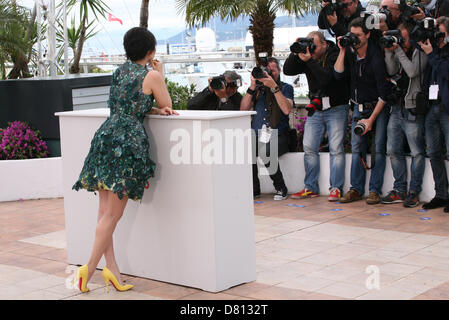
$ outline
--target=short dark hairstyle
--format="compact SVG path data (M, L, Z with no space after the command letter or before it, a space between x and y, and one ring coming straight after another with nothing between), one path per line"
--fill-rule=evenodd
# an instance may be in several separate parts
M156 47L156 40L154 35L150 31L145 28L139 27L134 27L126 32L124 38L123 43L127 58L133 62L142 59L146 56L149 51L154 51Z
M280 69L281 69L279 60L273 57L269 57L268 59L268 63L270 63L274 62L279 70Z
M351 21L348 27L349 32L352 27L357 27L361 28L364 34L367 34L371 31L367 28L365 21L362 17L358 17Z

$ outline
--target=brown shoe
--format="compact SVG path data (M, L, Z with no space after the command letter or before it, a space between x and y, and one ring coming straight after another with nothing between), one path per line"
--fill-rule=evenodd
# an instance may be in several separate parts
M376 192L370 192L369 195L366 200L367 204L371 205L378 204L382 201L381 200L380 195Z
M341 198L339 202L344 203L348 203L361 200L362 198L362 196L358 191L351 189Z

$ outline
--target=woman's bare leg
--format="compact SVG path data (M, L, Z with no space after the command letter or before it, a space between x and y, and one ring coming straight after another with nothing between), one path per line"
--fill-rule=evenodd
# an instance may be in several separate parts
M128 200L127 196L120 200L117 195L109 191L105 191L109 193L107 200L107 205L102 217L97 226L96 230L94 246L88 264L88 269L89 273L87 282L90 280L101 258L110 244L111 243L112 235L118 222L122 216Z
M119 268L115 258L113 244L113 237L111 234L110 243L105 250L104 255L106 263L106 267L115 275L119 283L123 283ZM100 196L100 200L97 223L99 223L105 212L107 208L109 195L113 194L104 190L99 191Z

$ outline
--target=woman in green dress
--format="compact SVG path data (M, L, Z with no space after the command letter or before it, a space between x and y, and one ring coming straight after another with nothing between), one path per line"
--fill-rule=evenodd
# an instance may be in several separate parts
M106 267L102 270L102 275L107 285L111 282L118 291L125 291L131 289L133 285L121 285L122 281L119 268L115 260L112 235L118 222L122 216L128 200L141 201L144 190L148 185L149 178L154 176L155 164L150 158L148 138L142 122L147 114L166 115L178 115L172 108L172 102L164 80L162 64L154 58L156 50L156 41L154 35L145 28L132 28L124 35L124 47L128 60L113 73L108 104L110 111L110 117L102 124L93 137L89 153L86 158L78 180L73 186L74 190L84 189L99 193L99 204L98 221L93 249L88 264L79 268L76 278L78 288L83 292L88 292L87 283L91 278L102 256L105 255ZM153 99L156 99L159 108L153 108Z

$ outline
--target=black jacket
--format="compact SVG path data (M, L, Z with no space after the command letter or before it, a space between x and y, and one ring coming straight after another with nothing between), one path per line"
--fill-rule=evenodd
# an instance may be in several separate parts
M379 47L369 40L366 56L363 60L358 61L356 52L352 52L351 48L346 48L345 61L345 69L343 73L340 73L334 70L335 77L338 79L350 78L351 88L351 99L355 102L360 103L375 102L380 98L387 103L387 98L390 91L390 85L386 78L386 68L384 58Z
M435 17L448 16L449 18L449 0L438 0L435 7Z
M441 105L445 108L446 112L449 112L449 44L446 44L442 49L438 48L433 50L428 56L428 62L426 70L424 75L423 88L424 93L428 93L430 85L437 84L439 85L439 98L441 102Z
M219 98L215 93L211 93L207 86L203 91L199 93L188 101L187 108L189 110L217 110L236 111L240 111L240 103L242 99L242 95L238 92L231 96L226 103L221 103Z
M344 35L348 32L348 26L351 21L360 16L361 12L365 10L359 0L358 6L355 13L351 16L346 18L346 17L337 14L338 18L337 23L331 27L328 21L324 10L321 11L318 17L318 25L320 29L328 29L329 32L332 31L336 37Z
M308 81L309 91L309 95L312 97L322 97L329 96L331 107L347 104L349 100L349 88L347 81L341 80L337 81L334 76L334 65L339 54L339 50L333 42L327 41L328 48L325 54L324 66L319 62L313 59L306 62L303 62L297 55L291 54L286 61L283 68L284 74L290 76L305 73Z

